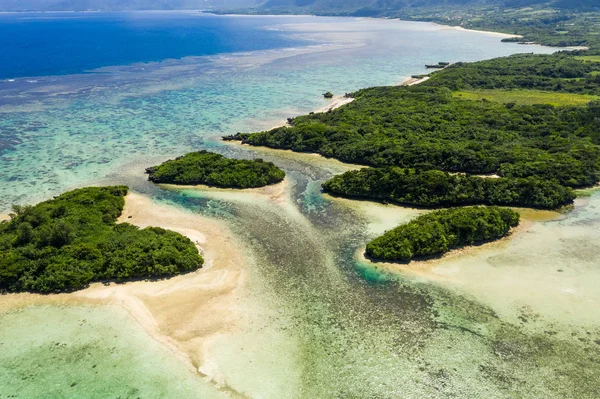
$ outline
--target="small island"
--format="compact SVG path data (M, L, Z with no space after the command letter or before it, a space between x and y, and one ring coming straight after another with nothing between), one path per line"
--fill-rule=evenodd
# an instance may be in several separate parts
M202 266L204 261L193 242L180 234L160 228L150 227L142 229L127 223L115 223L123 210L128 187L124 186L92 187L74 190L33 206L14 206L9 221L0 222L0 292L26 292L55 293L72 291L85 288L93 281L121 281L145 278L162 278L196 270Z
M322 185L324 192L346 197L372 199L406 205L425 207L442 207L472 205L497 205L527 207L541 209L555 209L572 203L576 196L572 189L561 185L553 180L546 180L533 176L522 178L481 177L463 174L453 174L438 170L425 170L395 167L384 167L380 168L366 168L348 172L334 177Z
M155 183L162 184L191 185L204 185L222 188L237 188L242 189L263 187L281 182L285 177L285 172L270 162L265 162L261 159L249 160L240 160L227 158L222 155L205 151L190 153L146 170L149 175L149 180Z
M520 217L518 213L510 209L495 207L469 207L442 210L436 211L419 217L405 225L401 225L368 243L366 250L366 255L374 260L402 262L409 262L414 259L440 256L450 251L461 247L479 244L498 239L507 235L512 228L518 226Z
M349 94L355 101L328 112L294 117L288 125L261 132L236 134L223 139L256 146L318 154L344 162L363 165L368 168L334 177L323 184L323 191L334 195L429 208L464 206L511 206L541 209L557 209L573 203L576 189L595 187L600 180L600 131L597 126L600 107L600 62L595 61L595 55L582 52L564 52L544 55L522 54L471 63L438 62L427 80L411 85L366 88ZM407 261L414 257L438 255L452 248L502 237L513 223L502 222L506 228L468 241L454 235L453 226L477 224L490 225L486 211L475 209L443 211L445 230L441 231L440 222L432 216L398 228L368 245L367 253L372 259ZM413 231L416 222L423 232Z

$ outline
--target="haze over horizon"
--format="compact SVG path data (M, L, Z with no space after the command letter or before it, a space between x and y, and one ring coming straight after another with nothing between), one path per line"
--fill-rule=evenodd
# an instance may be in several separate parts
M0 0L0 11L80 11L91 10L112 11L135 10L164 10L191 9L236 10L250 9L256 13L293 14L340 15L361 16L389 16L403 10L425 10L438 11L442 8L449 7L453 10L467 11L489 7L505 9L510 8L519 8L533 6L560 9L570 9L592 10L598 8L597 0Z
M162 9L166 10L175 9L242 8L258 5L264 1L258 0L0 0L0 11L68 11L101 10L108 11L131 10L156 9Z

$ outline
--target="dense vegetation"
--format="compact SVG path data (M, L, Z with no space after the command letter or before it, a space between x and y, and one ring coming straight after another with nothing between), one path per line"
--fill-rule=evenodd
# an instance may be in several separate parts
M485 178L444 172L436 170L425 171L392 167L385 168L367 168L356 171L350 171L337 176L323 184L324 191L342 196L372 198L404 204L428 207L471 205L500 205L552 209L571 203L575 197L572 189L564 187L554 181L547 181L535 177L511 179L501 178Z
M550 56L522 56L462 65L435 73L430 80L420 85L408 87L380 87L361 90L353 94L355 101L336 110L297 117L291 120L291 126L253 134L240 134L226 139L237 139L249 144L307 152L314 152L344 161L378 167L395 166L477 174L496 174L509 178L517 178L535 176L547 180L555 180L567 187L582 187L594 185L600 178L600 102L591 102L585 106L555 107L548 105L523 105L512 103L505 104L491 101L471 101L453 96L453 89L506 86L515 85L550 73L545 70L563 69L565 54ZM505 84L492 85L487 82L499 78L513 66L517 71L522 64L538 65L540 71L537 75L533 67L505 78ZM565 88L556 85L562 81L567 85L571 78L556 78L555 91L564 92ZM461 84L461 71L466 71ZM579 64L593 64L575 60ZM454 78L446 78L447 73Z
M368 88L352 94L356 101L335 110L290 119L290 126L253 134L239 134L225 138L250 144L306 152L314 152L345 161L374 167L334 177L323 185L324 190L338 195L376 199L426 207L477 205L499 205L554 209L574 201L573 188L593 186L600 180L600 101L593 101L600 93L600 64L588 55L560 53L552 55L520 55L473 63L461 63L432 74L431 79L417 86ZM408 261L413 257L436 255L457 247L499 238L518 222L518 215L512 211L495 208L465 208L433 213L385 234L367 245L367 255L377 259ZM566 106L554 106L538 102L550 99ZM473 175L496 174L501 178L487 179Z
M380 17L393 16L402 13L434 13L438 11L445 10L449 13L465 12L467 10L478 10L503 9L513 7L536 6L543 6L556 9L592 9L598 5L592 0L464 0L325 0L268 0L264 1L256 1L255 6L249 10L256 13L307 13L325 15L334 15Z
M519 214L509 209L494 207L469 207L436 211L419 217L407 224L399 226L370 242L367 246L366 253L369 257L380 260L407 262L414 258L420 258L441 255L453 249L497 239L507 235L511 228L517 226L519 222Z
M203 151L188 154L174 160L170 160L158 166L146 169L151 181L157 183L166 183L182 185L193 185L202 184L225 188L250 188L261 187L280 182L285 178L285 173L271 162L265 162L260 159L252 160L243 160L229 159L219 154Z
M597 34L600 17L600 5L594 0L536 1L531 2L519 0L493 6L486 7L467 5L463 7L452 8L446 7L426 7L399 10L394 16L404 19L428 21L460 26L471 29L478 29L515 34L523 36L511 39L502 40L527 43L533 42L551 46L588 46L595 50L600 50L600 39Z
M0 291L31 291L47 293L68 291L84 288L92 281L172 276L202 267L203 260L194 244L188 239L174 232L152 227L141 229L127 223L119 224L115 223L122 211L128 188L123 186L78 189L34 206L15 206L10 221L0 222Z
M473 63L458 63L447 67L444 71L432 74L431 78L426 84L427 86L446 87L452 90L497 89L515 89L540 90L557 93L575 93L595 95L600 95L600 63L594 62L587 62L574 55L586 53L584 51L574 53L562 53L550 55L542 55L520 54Z
M594 186L600 179L600 15L597 2L587 0L551 1L521 0L427 1L407 2L402 0L380 1L270 0L266 6L302 8L318 13L398 17L524 35L504 41L533 42L558 46L589 46L591 50L549 55L518 55L475 63L459 63L432 74L428 82L412 87L384 87L365 89L352 94L356 101L336 110L289 119L290 126L253 134L239 134L224 138L254 145L305 152L314 152L345 161L374 167L337 176L323 185L323 190L339 195L368 198L429 207L482 204L532 207L553 209L574 201L573 188ZM435 212L385 234L367 245L367 254L377 259L409 261L413 256L437 255L454 248L501 237L518 223L518 213L496 208L467 208ZM499 179L486 179L469 174L498 174Z
M486 100L500 102L506 104L532 105L541 104L556 106L579 106L586 105L592 101L600 101L600 96L581 94L566 93L551 91L528 90L514 89L507 90L499 89L491 90L473 90L453 92L453 96L470 100Z

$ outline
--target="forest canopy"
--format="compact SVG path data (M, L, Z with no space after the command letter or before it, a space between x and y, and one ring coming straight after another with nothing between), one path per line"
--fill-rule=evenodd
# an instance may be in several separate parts
M365 198L426 207L442 207L476 205L493 206L450 209L426 215L387 233L368 244L367 255L375 259L394 261L408 261L415 257L437 256L455 248L501 238L518 223L519 215L511 210L494 207L498 205L553 209L572 203L575 196L572 189L593 186L600 180L600 102L595 100L600 94L600 63L583 53L546 55L519 55L472 63L459 63L433 73L428 81L415 86L374 87L352 92L353 102L332 111L299 116L290 120L289 126L262 132L229 136L225 140L240 140L245 144L304 152L314 152L346 162L371 166L336 176L323 184L323 190L336 195ZM559 97L556 106L543 103L544 99ZM482 175L495 175L499 178L486 178Z
M84 288L90 283L96 281L114 280L119 281L142 278L161 278L199 269L204 262L194 244L187 238L175 232L153 227L142 229L127 223L116 224L124 206L124 197L129 189L123 186L83 188L65 193L51 200L32 206L15 206L10 220L0 223L0 290L12 292L28 291L46 293L70 291Z
M455 66L435 73L429 81L412 87L377 87L360 90L353 94L355 101L336 110L293 118L290 126L263 132L225 137L252 145L306 152L314 152L348 162L378 167L393 166L475 174L495 174L509 178L537 177L546 180L554 180L564 186L575 188L593 186L600 178L600 102L591 102L584 106L523 105L482 100L472 101L453 96L453 90L484 88L548 89L563 92L600 94L599 74L592 74L595 63L585 62L564 54L544 56L524 55Z
M495 205L514 206L547 209L555 209L573 202L575 195L572 189L563 186L552 180L544 180L536 177L520 178L488 178L458 174L452 174L437 170L422 170L391 167L383 168L367 168L338 175L323 184L323 191L342 196L378 199L408 205L427 207L443 207L469 205Z
M519 224L519 214L510 209L494 207L468 207L435 211L426 215L420 216L408 223L400 226L371 241L367 246L366 255L376 260L409 262L414 258L422 258L442 255L450 250L470 245L479 244L506 236L512 228Z
M265 162L261 159L247 160L230 159L218 154L204 151L190 153L176 159L167 161L160 165L146 169L150 180L155 183L164 183L182 185L197 185L201 184L224 188L252 188L261 187L281 182L285 177L285 173L271 162Z

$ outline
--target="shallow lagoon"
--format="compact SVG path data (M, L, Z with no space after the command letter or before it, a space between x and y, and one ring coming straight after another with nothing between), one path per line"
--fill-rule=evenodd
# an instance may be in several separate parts
M277 18L268 18L268 25L314 41L314 47L195 58L126 67L109 67L96 74L39 78L0 83L0 129L18 140L0 158L3 168L0 205L5 209L13 202L34 202L69 188L90 183L125 183L158 203L202 215L232 229L248 265L243 289L235 297L245 311L240 329L214 337L202 364L191 363L204 374L194 374L184 356L190 354L154 340L122 310L100 306L32 306L0 316L0 343L12 346L1 362L9 378L0 381L0 396L43 397L54 383L56 397L209 397L364 398L525 397L598 398L600 320L596 313L598 266L596 256L598 196L593 196L561 221L535 222L513 239L412 271L366 263L357 255L368 239L420 211L360 202L335 200L321 195L318 183L351 167L315 156L227 145L218 141L218 135L269 127L287 117L326 105L318 94L328 89L340 93L366 86L396 83L414 73L420 73L426 62L482 59L524 50L516 44L501 44L496 36L450 30L433 25L403 22L299 17L293 25L279 25ZM203 146L236 157L263 157L285 169L289 176L281 196L215 190L177 190L157 188L144 181L143 167ZM96 358L104 359L102 379L90 378ZM174 328L171 337L182 342L197 332ZM527 47L528 51L551 51L540 47ZM38 365L53 364L41 372Z

